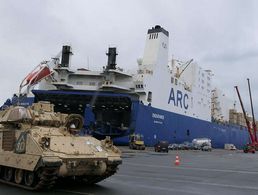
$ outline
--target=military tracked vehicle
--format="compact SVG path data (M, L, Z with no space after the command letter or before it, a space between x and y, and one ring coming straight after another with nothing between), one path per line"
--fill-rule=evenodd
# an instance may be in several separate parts
M112 141L108 137L104 140L100 141L90 136L79 136L78 133L83 126L83 119L81 115L73 114L68 115L54 112L54 105L47 102L38 102L27 108L16 106L12 107L0 112L0 179L2 182L28 189L33 190L49 189L53 187L57 179L66 178L71 178L80 180L88 184L93 184L99 182L112 175L116 172L119 164L121 164L121 153L119 149L113 145Z

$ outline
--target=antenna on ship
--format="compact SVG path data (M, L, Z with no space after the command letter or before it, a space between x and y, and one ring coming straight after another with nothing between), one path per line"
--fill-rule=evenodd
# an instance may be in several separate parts
M87 56L87 69L89 70L90 69L89 56Z

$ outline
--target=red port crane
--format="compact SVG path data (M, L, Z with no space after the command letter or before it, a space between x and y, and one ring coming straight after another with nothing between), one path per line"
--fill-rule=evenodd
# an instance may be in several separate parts
M246 144L243 149L243 150L245 153L250 152L255 153L256 150L258 150L258 144L256 132L257 132L255 120L253 108L250 83L249 79L247 79L248 83L249 93L251 106L253 122L251 128L251 124L247 117L246 113L241 97L237 86L235 86L235 88L237 92L241 107L243 112L247 127L249 133L250 139L251 142Z
M249 93L251 106L252 116L253 121L252 122L253 131L254 135L254 140L255 138L256 143L258 143L257 138L257 133L256 135L257 131L256 122L254 114L253 106L252 99L251 90L249 78L247 79L248 83Z

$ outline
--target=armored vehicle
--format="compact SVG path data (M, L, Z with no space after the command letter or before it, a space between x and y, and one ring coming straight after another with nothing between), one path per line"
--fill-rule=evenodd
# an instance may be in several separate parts
M58 178L71 178L80 180L88 184L94 184L112 175L116 172L121 161L121 153L119 149L113 145L112 141L108 136L105 140L100 141L90 136L79 136L78 133L83 126L83 119L81 115L73 114L64 114L54 112L54 105L47 102L38 102L27 108L19 106L12 107L0 112L0 181L31 190L38 190L52 188Z

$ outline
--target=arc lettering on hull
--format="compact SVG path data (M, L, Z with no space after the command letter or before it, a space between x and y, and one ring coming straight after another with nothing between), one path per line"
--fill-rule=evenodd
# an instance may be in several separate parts
M175 106L183 108L187 110L189 106L188 102L189 98L188 94L181 92L183 91L178 90L177 89L175 94L173 87L172 89L171 87L170 94L168 100L168 104L172 104L170 103L172 102L174 106Z

